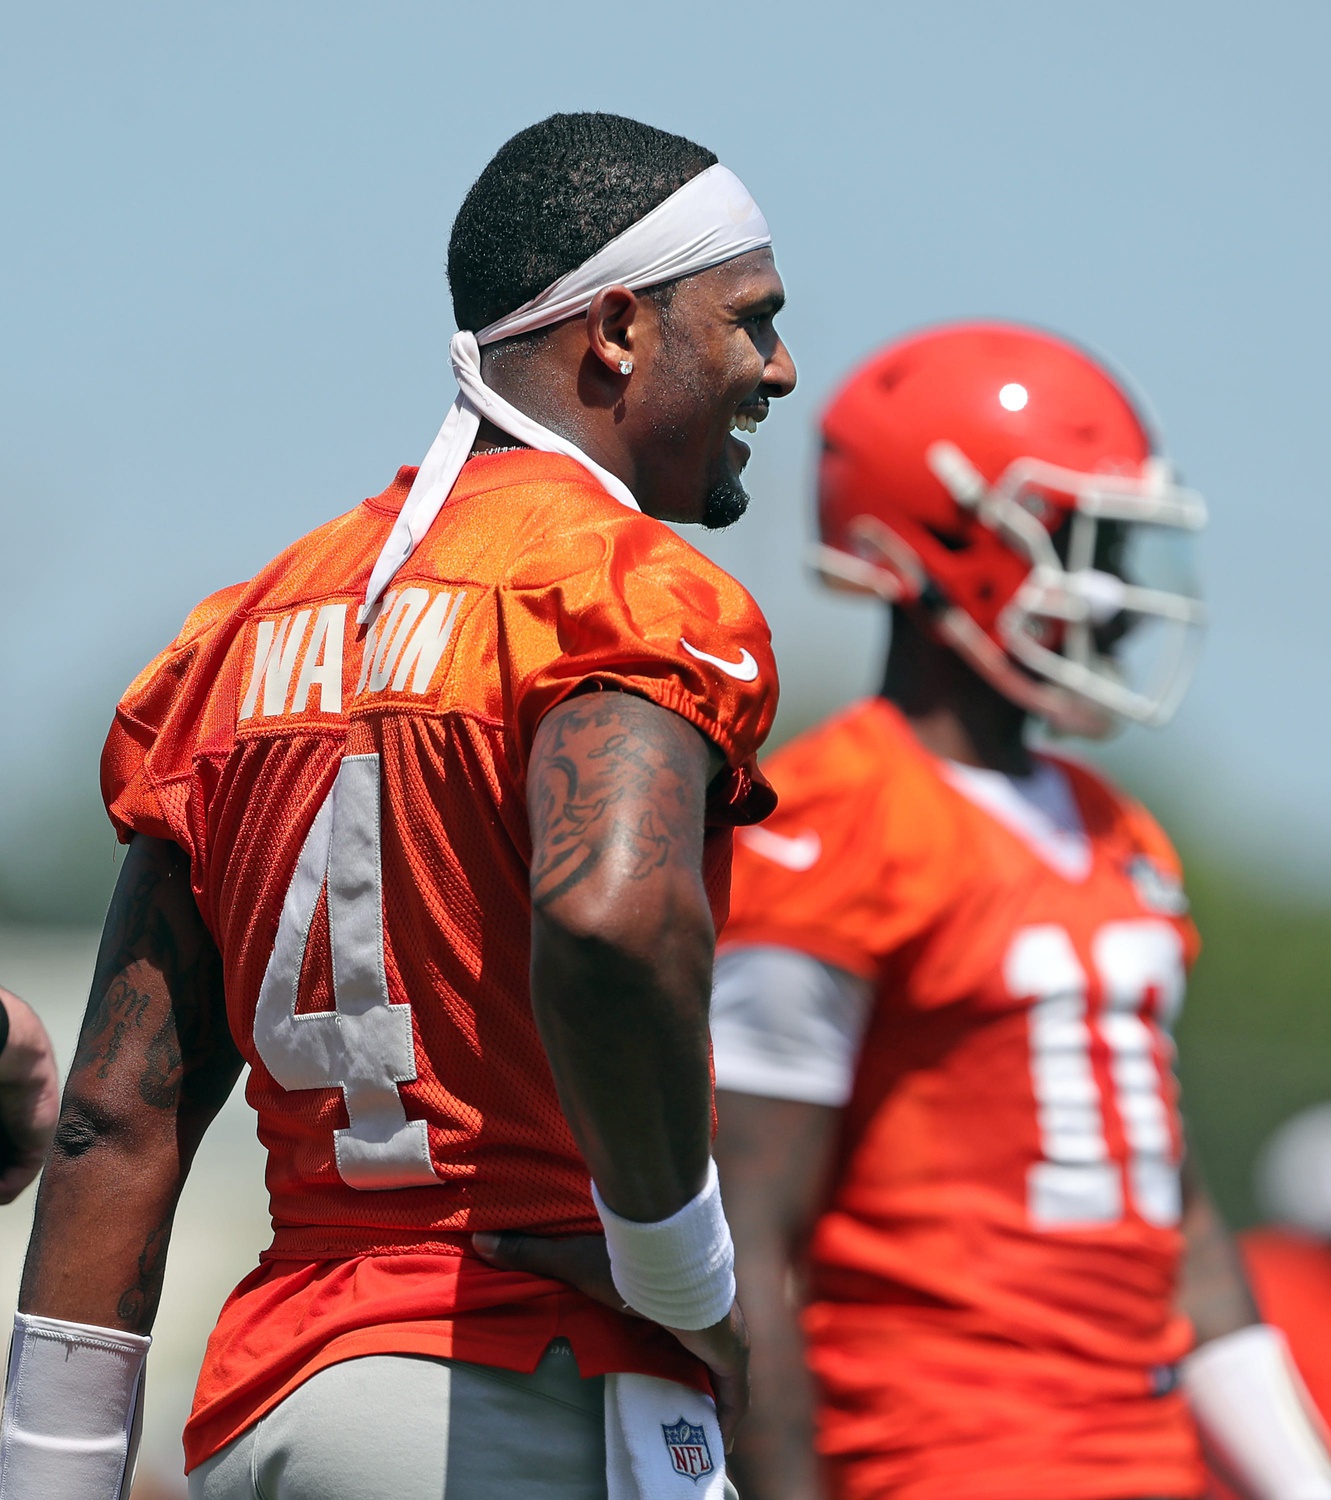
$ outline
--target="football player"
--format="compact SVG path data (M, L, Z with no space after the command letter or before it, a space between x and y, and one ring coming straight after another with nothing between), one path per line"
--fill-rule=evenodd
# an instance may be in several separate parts
M713 1161L707 1022L714 932L725 911L732 826L762 817L774 800L754 761L774 711L776 682L766 623L746 593L663 523L727 524L745 508L743 442L796 377L772 322L784 299L764 219L736 177L693 142L617 116L557 115L509 140L470 189L452 230L448 269L459 328L450 349L461 392L424 464L202 604L122 698L102 761L105 800L126 851L25 1268L0 1448L0 1494L110 1500L127 1484L141 1380L177 1195L201 1135L245 1065L268 1161L274 1241L224 1307L205 1356L185 1441L191 1495L213 1500L550 1496L722 1495L724 1445L746 1401L746 1346Z
M873 357L834 397L823 420L818 562L824 577L888 602L892 631L881 691L793 741L765 766L781 800L773 820L738 836L732 908L713 997L720 1164L753 1344L754 1409L739 1439L738 1481L750 1500L808 1500L819 1491L812 1432L827 1493L839 1500L1121 1500L1201 1494L1198 1427L1221 1448L1253 1497L1331 1496L1331 1472L1278 1334L1258 1323L1229 1242L1191 1166L1178 1113L1171 1030L1197 944L1174 850L1144 808L1076 760L1032 744L1032 728L1095 737L1122 723L1162 724L1182 695L1204 617L1180 554L1206 517L1201 499L1177 484L1144 417L1119 379L1066 340L1014 325L967 324L917 333Z

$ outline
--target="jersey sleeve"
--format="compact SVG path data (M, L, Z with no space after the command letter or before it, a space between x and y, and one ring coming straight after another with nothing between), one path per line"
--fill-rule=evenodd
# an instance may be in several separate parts
M191 701L195 666L212 627L227 611L227 606L244 588L240 585L211 596L192 612L177 638L134 679L119 702L101 757L101 785L105 807L122 843L138 832L178 843L193 855L187 808L187 781L192 762L191 745L197 726L197 706Z
M681 715L708 737L724 755L730 773L713 788L708 817L714 822L747 824L764 818L776 801L756 762L774 716L778 687L769 629L761 611L742 586L654 519L627 512L599 528L561 537L559 546L533 546L514 569L500 595L503 647L507 652L519 752L525 766L538 723L547 712L573 693L597 688L635 693Z
M790 948L746 946L727 949L717 961L711 1008L711 1029L716 1086L737 1092L840 1108L850 1098L860 1047L873 997L869 982Z
M890 956L931 922L957 884L962 863L935 783L918 772L918 756L899 754L896 744L875 731L873 707L862 707L793 741L764 766L780 801L774 816L761 827L742 830L736 838L730 917L720 939L723 946L762 945L794 949L859 978L876 980Z

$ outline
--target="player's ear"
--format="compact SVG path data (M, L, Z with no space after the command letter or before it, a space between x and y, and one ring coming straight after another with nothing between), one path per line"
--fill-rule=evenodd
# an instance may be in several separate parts
M587 337L591 351L607 370L618 377L626 377L632 373L636 335L635 325L639 314L639 298L624 285L612 285L599 291L593 299L586 314Z

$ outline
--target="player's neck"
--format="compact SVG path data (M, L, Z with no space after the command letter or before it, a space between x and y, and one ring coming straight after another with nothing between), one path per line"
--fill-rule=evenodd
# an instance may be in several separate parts
M1001 695L951 651L917 628L899 610L894 616L892 638L880 694L899 708L919 742L935 756L1020 777L1031 772L1034 760L1025 742L1026 712Z
M486 383L497 393L541 425L576 445L585 455L637 493L640 480L631 444L622 430L622 400L616 405L601 385L581 372L581 362L571 358L565 348L571 337L562 326L550 331L540 344L529 350L519 348L497 358L490 349L483 350L482 367ZM482 452L513 446L516 440L490 422L483 419L472 452Z

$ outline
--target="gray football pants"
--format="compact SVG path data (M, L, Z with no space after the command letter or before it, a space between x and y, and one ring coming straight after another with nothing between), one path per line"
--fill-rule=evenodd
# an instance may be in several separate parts
M189 1500L520 1500L606 1500L603 1379L582 1379L567 1342L553 1343L534 1373L524 1374L460 1362L409 1356L369 1356L341 1362L316 1373L251 1428L189 1475Z

